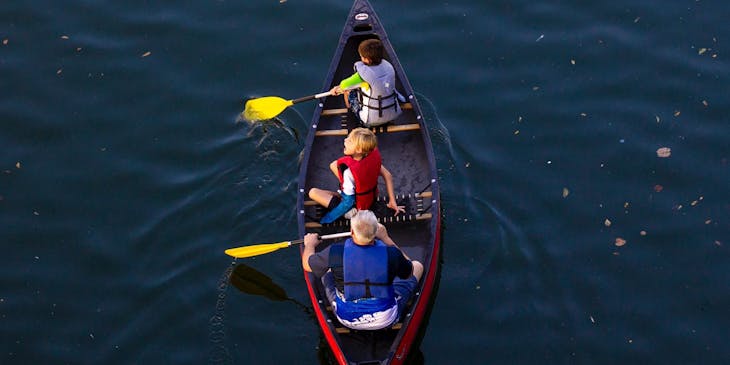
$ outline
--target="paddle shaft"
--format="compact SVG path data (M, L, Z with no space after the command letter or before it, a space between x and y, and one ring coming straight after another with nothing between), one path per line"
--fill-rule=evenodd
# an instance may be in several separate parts
M325 92L313 95L303 97L291 100L292 104L296 104L302 102L320 98L331 95L329 91Z
M342 233L338 233L321 236L320 237L321 240L334 239L346 237L348 237L352 234L349 232L340 232ZM301 244L304 242L304 239L300 239L296 240L290 241L290 245Z

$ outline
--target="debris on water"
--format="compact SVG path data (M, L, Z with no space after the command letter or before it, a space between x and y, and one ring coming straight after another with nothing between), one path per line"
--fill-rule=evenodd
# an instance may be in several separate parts
M656 122L659 123L660 123L660 117L657 115L655 115Z
M572 65L575 65L576 63L577 62L573 59L570 60L572 61L570 61Z
M708 49L706 48L700 48L698 52L699 55L701 55L705 53Z
M36 216L40 216L40 213L38 211L34 211L33 214Z
M705 107L708 107L709 105L707 101L705 100L703 100L702 103Z
M595 319L591 316L593 315L589 316L590 319L592 323L595 323Z
M466 162L465 164L465 168L469 168L470 166L470 162Z
M538 42L544 38L544 34L541 34L536 40L535 42Z
M663 191L663 186L658 184L654 186L654 190L655 192L659 192Z
M675 116L673 117L678 117L681 113L681 111L677 110L675 110L673 115Z
M562 197L565 198L570 194L570 192L568 188L564 187L562 191Z
M707 219L706 221L705 219L705 224L708 225L712 223L712 220L711 219Z
M715 240L714 242L716 246L722 246L722 242L718 240Z
M16 167L18 169L22 168L21 167L21 163L20 162L16 162L15 168Z
M634 23L638 23L641 18L642 17L637 17L634 19Z
M615 240L615 246L620 247L624 246L627 242L626 240L620 237L617 237Z
M57 70L56 74L59 75L62 73L63 69L61 68Z
M612 223L611 220L610 221L607 217L604 222L604 224L606 227L610 227Z
M657 149L656 153L658 157L663 158L667 158L671 156L671 148L667 147L662 147L658 149Z
M287 0L279 0L279 3L282 4L287 2Z
M515 130L513 134L516 135L517 135L521 132L519 130Z
M622 144L625 143L625 139L621 138L623 139L621 139L618 141Z
M641 232L640 230L640 235L642 236L646 236L647 234L648 233L644 230L642 230Z
M3 39L2 43L4 44L2 45L7 45L9 41L9 39L5 38L7 39Z
M145 52L145 53L141 55L141 58L143 58L147 57L151 55L151 51L149 51Z
M63 35L59 38L66 40L70 39L69 38L69 36L65 35Z

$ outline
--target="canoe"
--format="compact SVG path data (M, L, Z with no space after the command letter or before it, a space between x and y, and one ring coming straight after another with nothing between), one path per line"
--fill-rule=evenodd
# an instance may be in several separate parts
M373 209L381 222L385 224L391 237L410 258L424 263L424 272L415 295L396 324L385 329L374 331L350 330L339 323L327 301L321 281L312 274L305 271L304 276L313 307L330 359L339 364L402 364L420 353L419 347L438 286L440 263L440 238L441 223L439 189L435 159L428 131L417 99L380 21L367 0L355 0L347 19L322 89L328 90L353 73L353 63L359 59L357 47L361 41L370 38L379 38L385 46L386 56L396 71L396 88L408 100L401 104L403 112L397 119L385 125L371 128L376 133L383 163L393 175L394 187L399 205L406 205L406 213L393 217L392 212L386 208L387 198L384 182L380 178L379 197ZM297 217L300 237L311 232L327 234L349 231L349 221L342 218L330 224L319 225L319 218L326 212L308 197L306 192L313 187L337 190L338 182L328 167L329 163L342 155L343 140L351 129L356 127L352 114L348 114L342 96L330 96L320 100L315 109L303 152L298 185ZM332 242L324 241L317 249L322 249Z

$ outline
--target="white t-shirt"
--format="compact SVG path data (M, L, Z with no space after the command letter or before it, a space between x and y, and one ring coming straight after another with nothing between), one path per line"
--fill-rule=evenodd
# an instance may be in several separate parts
M343 172L343 176L342 193L348 195L354 195L355 193L355 183L353 175L350 170L349 168Z

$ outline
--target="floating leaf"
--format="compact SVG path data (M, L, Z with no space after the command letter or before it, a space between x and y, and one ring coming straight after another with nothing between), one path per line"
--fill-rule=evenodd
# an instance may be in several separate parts
M657 156L661 158L665 158L670 157L671 153L671 148L666 147L662 147L658 149L657 148L656 154L657 152Z
M615 240L615 245L619 247L624 246L627 242L623 238L619 237L618 236Z

